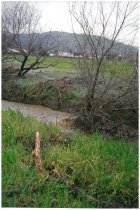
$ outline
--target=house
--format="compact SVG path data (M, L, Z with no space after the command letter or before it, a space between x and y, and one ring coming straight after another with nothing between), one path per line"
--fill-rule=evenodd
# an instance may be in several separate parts
M75 56L71 53L67 52L58 52L58 56L63 57L73 57Z
M17 49L9 48L8 51L9 53L16 54L21 54L19 50ZM27 53L29 52L25 49L22 49L23 52Z
M52 53L49 54L50 57L54 57L54 54Z
M20 51L16 49L9 48L8 51L9 53L20 54Z

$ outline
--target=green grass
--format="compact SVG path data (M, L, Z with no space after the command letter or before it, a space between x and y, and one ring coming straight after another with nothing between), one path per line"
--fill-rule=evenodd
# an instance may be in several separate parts
M138 197L138 146L135 144L131 144L127 143L122 140L105 140L100 134L88 135L78 132L76 132L65 137L70 139L69 144L59 143L50 144L51 136L62 132L56 127L49 127L39 123L33 118L24 116L18 112L7 110L2 113L2 207L36 207L83 208L105 207L103 204L95 202L90 202L82 196L82 192L94 197L95 198L100 201L105 201L111 203L118 203L125 207L134 208L132 207L137 207ZM58 179L52 172L47 180L40 178L36 173L35 164L31 154L34 147L35 132L40 131L42 142L41 144L43 165L47 174L52 162L55 163L56 168L62 171L62 174L70 180L68 181L73 181L78 189L78 193L77 197L72 193L70 185Z
M103 65L104 70L107 72L116 73L127 74L131 72L133 68L132 64L124 61L106 60L104 60ZM70 70L73 72L74 67L74 63L76 63L76 61L75 59L67 58L60 58L60 59L55 67L55 68L60 70L64 72L69 69ZM55 57L47 57L43 62L41 65L42 66L46 66L50 64L55 62L55 61L59 59ZM31 56L28 61L28 63L31 63L36 59L32 56ZM90 67L91 61L91 60L87 60L86 62ZM94 66L96 67L96 60ZM82 64L82 58L81 61L82 66L84 63ZM78 61L80 59L77 59L77 63ZM85 68L87 67L86 65Z
M63 69L55 67L53 68L49 67L45 72L42 68L42 74L47 76L47 77L59 79L65 77L69 77L73 78L74 77L78 77L79 75L78 71L73 67L70 69Z
M39 66L42 67L48 66L48 65L56 63L56 64L53 69L53 71L56 71L61 74L61 73L65 74L66 71L68 74L72 74L72 75L76 73L75 70L75 65L79 63L79 58L73 59L75 58L66 58L50 57L46 57L43 61ZM103 67L103 71L113 73L119 73L125 75L129 73L130 74L133 70L133 64L129 62L125 61L109 60L104 60L102 65ZM85 68L87 68L87 64L90 68L91 64L91 60L89 60L89 59L83 62L82 58L81 60L80 58L80 62L83 67L85 64ZM30 56L28 59L27 63L28 65L33 63L35 61L35 57L34 56ZM17 65L18 65L17 61L11 56L13 55L9 55L9 58L11 58L11 61ZM17 55L18 60L20 58L21 60L22 56L21 55ZM93 65L96 67L96 60ZM50 70L52 70L51 68Z
M41 66L48 66L48 65L56 63L55 68L62 69L72 69L73 67L73 59L67 58L51 57L46 57L40 65ZM36 61L36 57L34 56L29 56L27 63L27 64L31 64ZM9 61L10 63L10 61L12 62L16 62L17 64L17 62L12 55L8 55ZM20 55L16 55L17 59L21 59L24 58Z
M68 69L72 69L74 68L73 64L72 59L68 58L61 58L51 57L47 57L44 61L40 66L46 66L55 62L57 63L55 66L55 68L63 70ZM33 58L31 58L31 60L28 61L32 63Z
M107 61L108 60L104 61L103 67L105 71L112 74L123 75L127 75L132 73L133 71L133 65L134 64L123 61L113 61L111 60Z
M27 75L27 77L23 79L21 78L15 81L15 82L21 91L22 100L17 98L19 97L17 95L16 97L18 101L21 101L27 103L32 103L48 105L50 107L54 108L59 107L59 101L58 96L59 98L58 90L56 90L56 88L51 89L50 92L53 93L54 99L52 100L53 97L50 97L49 90L48 92L46 91L42 98L43 99L40 99L41 95L42 95L43 91L38 95L38 90L36 91L37 84L41 82L45 82L48 78L54 78L59 79L65 77L78 77L79 75L79 71L75 69L74 64L73 66L73 61L75 62L78 60L67 58L61 58L60 60L55 67L50 67L46 69L36 70L34 75L32 71L28 72L32 74L31 75ZM129 76L132 72L132 64L129 63L124 61L117 61L105 60L103 64L102 71L105 72L104 78L107 80L111 77L111 74L114 74L114 78L118 76L120 76L120 78L124 78L124 81L128 81L127 80ZM77 100L83 100L82 99L85 95L87 91L83 84L79 85L80 84L75 84L70 87L69 93L71 94L62 94L64 99L62 103L66 102L67 106L73 106L73 103ZM41 65L45 66L49 64L54 62L59 58L51 57L47 57L43 62ZM9 95L6 99L11 99L14 95L11 90L11 97L10 94L9 89L8 87L8 95ZM28 62L28 63L32 63L35 59L35 57L31 56L30 55ZM86 60L87 64L91 67L91 60ZM116 85L117 84L112 85L112 88L116 88L115 92L116 91L118 91ZM103 75L99 75L99 81L103 79ZM3 93L4 97L7 95L6 93ZM120 82L118 78L118 87ZM85 70L87 68L86 64L85 66ZM67 82L65 86L66 88L67 84ZM96 67L96 64L93 65ZM65 99L66 97L66 101L64 101ZM125 84L122 85L126 86ZM64 92L66 92L65 89ZM51 105L54 104L54 106ZM53 85L53 80L52 83Z

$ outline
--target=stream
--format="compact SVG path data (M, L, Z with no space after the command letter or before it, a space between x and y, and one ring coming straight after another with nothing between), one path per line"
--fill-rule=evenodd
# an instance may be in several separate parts
M72 128L72 122L75 117L72 115L68 113L55 110L52 109L41 105L24 104L22 103L12 102L4 100L3 99L1 104L2 106L2 110L5 110L9 108L16 111L20 111L23 115L27 116L31 116L36 118L39 121L46 124L53 124L57 125L62 128L64 129L68 129Z

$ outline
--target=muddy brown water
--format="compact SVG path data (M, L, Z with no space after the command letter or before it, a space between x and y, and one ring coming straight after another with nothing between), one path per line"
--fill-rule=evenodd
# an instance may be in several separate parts
M72 115L68 113L54 110L50 108L42 106L43 105L36 105L26 104L14 102L6 101L7 100L2 100L2 110L5 110L9 108L16 111L20 111L23 115L28 116L30 116L35 117L35 118L43 123L48 124L53 124L57 125L62 128L64 129L68 129L73 128L72 124L73 124L72 122L75 117Z

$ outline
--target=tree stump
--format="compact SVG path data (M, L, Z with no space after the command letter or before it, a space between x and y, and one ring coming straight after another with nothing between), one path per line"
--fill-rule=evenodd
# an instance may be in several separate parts
M40 146L41 138L39 132L36 132L35 147L34 151L32 152L32 156L33 156L35 160L36 168L38 175L43 176L44 176L44 172L42 164L41 156L40 153L41 153Z

